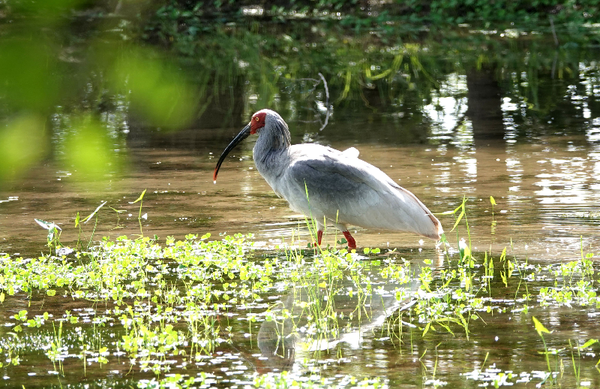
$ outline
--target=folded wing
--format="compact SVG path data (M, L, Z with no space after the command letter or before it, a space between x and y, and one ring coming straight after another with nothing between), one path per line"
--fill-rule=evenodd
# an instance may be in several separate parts
M357 152L343 152L317 145L301 145L305 149L290 150L295 154L290 165L286 170L280 192L299 211L316 219L323 218L342 224L350 224L370 228L379 228L414 232L437 240L443 231L440 223L417 197L397 184L381 170L370 164L357 158Z

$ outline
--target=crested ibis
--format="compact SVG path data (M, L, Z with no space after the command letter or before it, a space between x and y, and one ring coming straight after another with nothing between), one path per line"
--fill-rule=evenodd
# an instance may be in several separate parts
M214 170L213 179L215 183L221 165L228 154L238 144L252 134L257 134L258 138L253 150L253 158L257 169L277 195L286 199L292 209L314 219L317 224L317 241L320 246L326 221L330 222L343 233L348 243L348 249L356 249L356 243L347 228L347 224L370 228L406 231L416 233L434 239L439 239L443 233L441 223L415 195L400 186L380 169L358 158L358 150L351 148L343 152L335 149L317 144L303 144L291 145L291 138L288 125L277 112L267 109L263 109L253 114L251 120L223 151Z

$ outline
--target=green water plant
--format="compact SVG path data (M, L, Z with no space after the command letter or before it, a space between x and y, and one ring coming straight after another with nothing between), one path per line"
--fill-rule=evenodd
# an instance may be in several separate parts
M75 222L75 226L78 230L78 237L76 247L80 247L81 242L82 230L82 224L87 224L93 217L95 220L94 226L90 236L90 238L87 244L86 248L89 248L91 246L93 239L98 223L98 213L107 202L103 201L94 211L82 220L81 221L79 212L76 213Z
M54 336L53 339L48 346L45 352L47 357L49 358L53 365L55 371L59 372L60 374L64 375L64 368L63 363L64 357L63 332L63 324L62 320L59 324L57 331L55 323L52 323L53 325ZM58 361L58 370L56 364Z
M53 222L49 222L39 219L34 219L37 224L48 231L47 238L47 246L52 250L57 251L61 247L60 238L62 230L58 225Z
M584 253L575 261L552 264L528 263L506 249L496 253L472 251L465 238L461 252L460 241L468 232L465 200L456 213L457 241L424 253L368 248L352 253L336 247L301 249L292 244L281 250L256 251L252 235L217 236L188 234L184 239L147 237L106 239L66 257L52 252L29 259L0 254L0 304L29 304L33 308L19 309L9 317L12 335L0 334L4 367L38 352L48 363L48 368L65 381L70 374L66 366L83 365L81 373L93 378L119 366L144 387L169 383L183 387L223 381L211 363L220 364L228 374L244 376L268 356L266 333L272 336L273 358L287 359L284 367L294 373L278 373L257 383L258 387L293 386L293 381L308 383L304 370L324 379L319 385L339 383L327 374L330 365L344 372L349 353L359 353L364 340L385 348L399 358L419 359L427 368L422 376L429 386L442 385L450 376L441 368L449 344L467 348L475 344L486 346L481 334L510 314L516 325L528 316L529 304L551 308L570 304L573 309L588 307L592 315L598 307L593 256ZM559 383L572 379L585 383L587 355L594 343L577 340L581 347L571 346L571 358L565 358L564 349L551 349L547 343L548 330L535 318L531 319L544 345L544 379ZM502 384L515 381L516 372L495 370L496 350L490 348L482 367L465 378ZM347 385L377 384L364 376ZM41 301L51 314L34 311ZM574 367L569 377L564 366L570 362ZM529 375L526 382L539 378Z
M532 316L532 320L534 324L535 329L542 341L544 347L544 351L539 353L544 355L546 362L547 366L548 374L544 382L549 378L554 379L553 371L550 364L550 355L557 355L557 352L553 351L549 351L549 350L543 335L544 333L551 334L551 332L534 316Z
M144 217L142 214L143 202L144 196L146 192L145 188L142 193L140 195L135 201L129 203L131 204L135 204L139 202L140 204L138 214L138 221L140 229L140 237L143 237L143 233L142 220Z

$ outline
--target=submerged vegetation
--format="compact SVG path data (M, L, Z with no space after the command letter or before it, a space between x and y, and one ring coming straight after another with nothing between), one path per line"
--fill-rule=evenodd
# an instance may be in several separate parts
M457 240L431 252L431 258L410 259L392 250L368 249L351 253L342 248L301 249L293 243L269 252L254 250L251 236L224 236L217 240L188 234L185 240L148 238L106 240L85 250L70 250L55 239L51 253L28 259L4 254L0 259L0 299L6 312L0 342L4 379L13 383L21 370L59 386L79 387L78 381L90 379L112 386L126 384L141 387L207 387L224 383L262 387L393 387L396 380L436 387L472 381L498 386L525 382L585 385L599 380L596 336L589 332L571 333L574 328L554 325L552 318L563 305L592 316L577 321L583 329L600 307L594 263L595 254L582 252L573 262L546 265L510 256L510 247L499 252L472 252L465 202L454 211ZM352 354L374 343L419 362L420 374L410 377L392 372L381 375L363 368L351 368ZM504 355L492 347L482 355L482 365L466 366L458 360L440 356L454 349L484 352L490 332L505 336L498 328L511 320L521 335L501 341L516 358L532 353L524 364L503 371ZM333 377L324 372L334 367L341 373ZM536 330L542 342L535 342Z

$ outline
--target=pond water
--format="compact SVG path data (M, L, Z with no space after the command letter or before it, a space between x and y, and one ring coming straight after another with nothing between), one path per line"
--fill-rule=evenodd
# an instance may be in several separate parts
M400 184L414 193L436 214L455 209L467 197L470 226L476 238L475 250L511 246L522 256L547 261L558 261L576 258L581 248L598 247L600 236L597 232L600 219L600 119L592 116L587 105L600 96L600 89L590 89L589 95L565 95L562 99L581 106L575 117L565 118L556 110L544 128L529 136L517 137L514 132L534 132L521 123L517 129L514 122L520 118L519 101L503 97L501 124L507 128L503 138L482 136L469 118L464 116L468 103L464 95L465 82L453 73L445 81L456 91L454 96L434 99L422 108L432 125L427 136L420 135L421 127L402 126L402 131L424 138L420 143L406 143L394 133L398 124L390 123L384 115L366 118L359 113L334 112L327 127L319 131L320 124L289 123L292 129L300 124L309 129L304 133L295 132L292 142L313 141L339 149L358 147L362 159L380 168ZM252 157L253 139L249 139L226 160L216 185L212 181L216 158L240 128L192 129L173 134L143 133L128 137L129 170L104 182L76 182L52 160L36 167L10 189L3 191L0 236L3 252L36 253L46 233L34 222L34 218L54 222L63 228L62 241L73 244L79 233L73 226L76 213L86 216L105 200L111 208L126 211L120 214L106 207L99 215L96 237L139 234L138 214L140 203L130 204L145 190L142 225L144 235L164 237L171 235L181 238L188 233L254 233L258 242L268 248L289 240L294 233L299 245L306 245L308 237L304 217L291 211L284 200L277 197L254 168ZM409 248L434 247L434 243L409 234L361 229L353 228L361 247ZM578 134L568 127L558 128L553 122L578 121ZM447 232L452 229L454 216L439 216ZM325 242L333 245L335 232L330 231ZM490 195L498 205L492 207Z
M324 386L354 386L351 376L368 386L411 387L467 387L538 384L591 387L599 386L597 344L576 349L590 339L598 339L595 272L600 244L600 79L597 54L536 49L542 64L531 65L534 49L521 51L520 42L506 57L522 58L522 66L497 61L491 69L474 70L467 66L447 66L459 60L447 53L418 54L435 87L415 96L410 90L395 96L381 84L360 86L343 101L329 101L322 83L307 93L304 84L282 79L277 92L266 92L249 76L237 97L218 103L238 109L210 105L191 127L175 133L144 125L129 116L127 127L110 126L127 101L105 115L110 131L115 131L113 153L124 155L126 169L107 173L102 181L77 179L77 172L66 169L57 153L0 188L0 251L8 254L3 260L2 372L1 385L33 387L156 387L161 379L186 387L244 387L276 385L283 370L291 371L287 379ZM362 157L418 196L441 219L450 243L447 247L411 234L351 227L360 254L335 256L336 264L306 248L311 241L304 216L295 214L275 195L255 169L252 160L253 138L247 139L223 164L216 184L211 180L217 157L254 111L267 106L278 110L291 127L292 143L315 142L339 149L356 147ZM45 245L47 233L33 219L53 222L62 228L61 242L68 246L120 237L156 236L167 251L167 236L182 240L188 234L252 234L253 252L244 244L235 258L263 275L247 286L239 268L223 271L227 264L209 262L221 254L220 250L190 244L189 251L202 258L199 263L184 262L185 254L141 249L136 257L146 261L111 290L121 297L110 297L109 280L96 287L92 281L72 280L62 286L32 287L38 276L23 276L29 286L10 291L8 258L33 257L51 250ZM477 265L460 264L458 239L470 239ZM457 214L451 214L465 199L467 215L452 233ZM342 249L339 235L329 229L323 244ZM75 227L76 214L86 216L107 202L81 229ZM553 334L537 334L530 317L535 315ZM101 264L114 253L105 246L93 261ZM344 88L328 74L332 96ZM217 290L210 301L196 296L201 290ZM554 352L546 362L542 335ZM72 272L86 261L68 257ZM13 326L37 318L33 323L19 333ZM365 247L382 249L380 253L362 256ZM321 129L328 106L332 106L327 126ZM403 81L390 80L387 89L401 86ZM55 129L58 145L63 126ZM112 271L99 267L104 278ZM494 257L495 271L486 260ZM146 190L142 203L134 202ZM269 273L270 260L277 274ZM120 263L113 272L128 267Z

